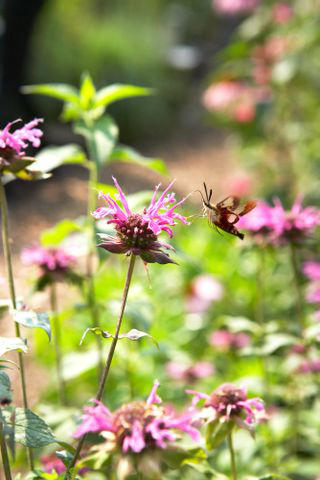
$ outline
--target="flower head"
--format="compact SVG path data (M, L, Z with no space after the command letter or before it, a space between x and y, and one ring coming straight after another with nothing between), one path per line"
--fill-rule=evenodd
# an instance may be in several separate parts
M320 262L312 261L308 261L310 262L305 262L303 266L303 272L310 280L315 281L320 281Z
M53 454L49 455L43 455L40 459L42 466L43 469L45 473L57 473L58 475L62 474L66 471L66 467L62 461ZM78 473L80 476L84 475L88 470L87 468L83 468L78 471Z
M249 13L257 7L260 1L261 0L214 0L213 3L215 9L220 13L230 15L234 15L238 14Z
M18 121L8 123L4 129L0 133L0 173L12 173L17 174L22 171L31 174L25 170L34 160L32 157L25 157L25 151L29 144L36 148L40 147L40 140L43 134L43 132L37 127L39 123L43 121L42 119L35 119L30 122L12 132L11 133L12 125Z
M208 310L212 302L221 300L224 294L224 290L222 285L216 278L211 275L202 274L194 277L188 289L187 300L187 308L190 313L202 313Z
M61 248L46 248L39 246L33 246L31 247L27 247L22 250L21 257L22 262L26 265L36 265L40 267L42 275L46 277L50 281L55 281L64 280L71 272L70 268L76 261L75 257L67 253Z
M105 438L110 450L116 450L123 453L133 453L137 454L148 449L165 449L168 445L177 441L180 433L184 432L189 434L195 441L199 441L199 432L192 425L192 420L191 415L187 414L179 416L166 406L161 405L161 400L157 393L159 382L156 381L149 397L147 401L133 402L124 405L112 413L103 405L97 401L95 407L86 407L82 422L74 434L77 439L88 432L98 433Z
M109 195L100 195L106 202L107 206L99 208L92 215L97 219L109 218L107 224L114 224L116 232L115 238L109 235L100 234L101 242L98 246L107 250L113 253L124 253L138 255L147 263L174 263L167 254L162 251L162 247L168 250L173 248L166 243L158 241L158 235L163 232L167 232L171 238L173 235L172 227L179 221L184 224L189 224L186 218L175 211L185 200L185 198L176 204L174 193L169 193L174 181L170 184L157 200L157 194L160 184L156 188L149 207L144 209L141 213L135 213L131 211L126 197L116 179L114 178L114 183L119 193L118 198L114 199Z
M167 363L166 368L167 373L172 379L176 380L180 380L187 383L194 383L198 379L205 378L211 376L214 372L214 366L209 362L197 362L192 365L185 364L172 361Z
M241 428L247 429L260 421L260 417L265 416L265 409L262 400L258 398L253 398L249 399L245 388L241 388L229 383L225 383L219 387L210 395L205 394L189 390L186 392L195 396L193 402L194 408L201 399L205 399L206 401L203 408L204 417L208 423L217 420L223 423L233 421Z
M297 367L296 372L301 374L310 373L319 373L320 371L320 359L315 359L311 360L307 360L303 362Z
M242 332L238 333L234 333L227 330L222 329L213 332L210 336L210 344L216 348L222 351L237 350L247 347L250 343L250 339L248 335Z

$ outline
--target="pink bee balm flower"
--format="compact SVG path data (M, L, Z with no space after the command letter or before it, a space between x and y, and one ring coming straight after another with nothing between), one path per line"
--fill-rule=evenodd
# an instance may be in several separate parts
M320 262L310 261L309 262L305 262L303 266L303 273L311 280L316 281L320 281Z
M66 467L62 461L53 454L51 455L45 455L40 458L40 459L44 472L52 474L53 473L57 473L58 475L62 474L66 471ZM88 470L88 468L83 468L78 471L79 476L83 476Z
M274 5L272 11L272 16L273 20L275 23L280 25L288 23L290 21L294 14L292 7L287 3L283 2L279 2Z
M26 124L21 128L17 129L11 134L10 130L13 124L17 122L17 121L9 123L6 126L0 133L0 149L4 149L8 148L14 150L19 155L24 155L24 151L28 146L28 142L37 149L40 145L40 139L44 133L36 126L44 119L34 119L34 120Z
M222 351L228 351L233 349L238 350L244 348L248 346L250 342L250 337L246 334L241 332L239 333L233 333L226 330L217 330L211 334L210 339L210 344L216 348Z
M179 433L185 432L190 435L194 441L199 441L200 435L198 431L192 425L192 415L188 413L180 416L176 415L172 410L167 407L161 405L161 400L157 393L159 382L156 381L149 397L147 401L133 402L124 405L112 413L98 401L95 407L86 408L82 423L75 432L75 437L78 438L89 432L98 433L105 438L111 450L116 449L125 454L130 452L137 454L147 449L165 449L169 444L174 443L179 439Z
M305 374L306 373L319 373L320 371L320 359L315 359L311 360L307 360L301 363L296 370L297 373Z
M24 248L21 254L21 258L22 262L26 265L37 265L45 271L50 272L62 272L66 270L74 263L76 259L72 256L64 252L64 250L60 248L46 248L38 246Z
M192 365L188 365L172 361L167 363L166 368L167 373L171 378L175 380L179 380L188 383L193 383L198 379L205 378L211 376L214 372L214 367L211 363L207 362L197 362Z
M158 235L163 232L167 232L171 238L173 235L172 227L179 221L184 224L189 224L186 218L175 211L187 198L175 203L175 194L169 192L174 182L171 183L157 200L157 194L160 184L155 189L154 194L149 207L144 209L141 213L136 213L132 212L128 204L126 197L116 179L112 178L119 194L115 201L110 195L100 195L106 202L107 206L99 208L92 215L97 219L109 218L107 224L114 224L116 232L116 237L103 234L99 235L101 242L98 246L111 252L121 254L121 253L132 254L140 256L144 262L165 264L175 262L165 253L161 249L173 249L168 243L158 241Z
M238 14L249 13L257 7L261 0L214 0L213 3L214 8L220 13L230 15L234 15Z
M265 409L263 401L258 398L253 398L249 399L245 388L240 388L232 384L226 383L219 387L210 395L190 390L185 392L194 395L193 408L202 399L206 400L203 409L203 416L209 423L218 420L222 423L233 421L241 428L250 429L254 424L259 422L261 418L265 418Z
M211 275L203 275L205 274L194 277L189 288L187 299L187 308L190 313L202 313L208 310L212 302L221 300L224 293L224 289L221 283L215 278Z

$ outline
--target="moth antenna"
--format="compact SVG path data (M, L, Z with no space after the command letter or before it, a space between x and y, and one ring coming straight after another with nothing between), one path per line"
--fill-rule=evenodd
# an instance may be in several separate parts
M193 194L195 192L199 192L202 198L202 200L205 204L206 203L206 199L205 201L203 194L200 190L196 189L198 190L194 190Z
M213 191L214 190L210 189L208 201L209 204L211 199L212 197Z
M203 182L205 193L208 204L209 202L209 197L207 187L205 182Z

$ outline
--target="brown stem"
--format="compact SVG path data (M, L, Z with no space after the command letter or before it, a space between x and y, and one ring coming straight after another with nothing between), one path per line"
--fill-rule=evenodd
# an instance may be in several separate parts
M17 308L16 296L15 289L11 253L9 235L9 231L8 210L5 189L0 177L0 200L2 219L1 218L2 234L2 238L5 262L6 264L7 276L9 287L11 301L13 309ZM24 363L22 352L18 352L19 365L24 409L28 409L28 403L26 385ZM34 468L33 452L30 446L27 450L30 469L33 470ZM16 321L15 323L15 331L17 337L21 337L20 326Z
M5 475L5 479L8 480L12 480L10 465L8 453L4 434L3 424L1 418L1 412L0 414L0 447L3 464L3 468Z
M95 398L97 401L101 401L104 391L107 378L109 373L115 350L118 340L123 318L124 313L127 301L128 294L134 268L136 257L135 255L131 254L123 295L121 307L115 334L113 338L111 346L108 355L106 363L97 393ZM66 474L65 478L68 479L70 478L70 469L74 467L80 455L82 447L84 443L86 438L86 433L80 440L77 447L75 454Z

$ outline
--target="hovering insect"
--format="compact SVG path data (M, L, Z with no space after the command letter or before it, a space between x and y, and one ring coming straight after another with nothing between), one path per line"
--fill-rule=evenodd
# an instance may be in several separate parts
M204 213L208 218L209 222L224 231L228 233L236 236L242 240L244 238L244 234L238 231L235 225L240 219L240 217L248 213L256 207L256 201L249 201L242 206L239 207L240 203L240 198L232 196L227 197L215 205L210 203L212 197L213 191L212 189L208 190L205 182L204 184L205 196L200 191L203 201Z

